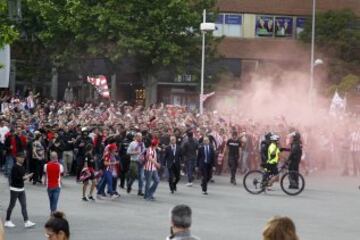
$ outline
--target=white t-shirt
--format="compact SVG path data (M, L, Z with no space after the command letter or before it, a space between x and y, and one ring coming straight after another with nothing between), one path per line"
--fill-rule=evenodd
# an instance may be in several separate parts
M0 128L0 139L1 143L5 144L3 143L5 143L5 138L6 134L8 134L10 130L9 129L7 126L4 126Z

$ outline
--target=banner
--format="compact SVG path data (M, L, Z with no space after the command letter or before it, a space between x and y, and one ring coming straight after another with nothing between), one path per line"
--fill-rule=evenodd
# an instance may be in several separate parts
M99 94L100 95L105 98L110 98L110 92L108 86L107 80L105 76L101 75L100 75L96 77L87 77L87 82L94 86Z
M215 92L211 92L211 93L201 95L201 98L200 98L202 102L205 102L207 99L215 94Z
M293 18L291 17L275 17L275 36L280 37L292 37L293 33Z
M337 91L336 91L332 99L329 112L330 115L335 117L344 113L345 113L347 101L345 97L344 99L340 97Z
M226 16L225 14L225 24L237 25L241 25L242 23L242 16L240 15L227 14Z
M305 23L305 18L303 17L298 17L296 20L296 33L298 38L301 33L302 32L304 31Z
M10 46L8 45L4 45L6 46L2 49L0 49L0 88L9 88L10 69L11 64L10 61Z
M274 23L273 18L274 17L270 16L261 15L256 17L256 35L259 36L273 36L274 28Z

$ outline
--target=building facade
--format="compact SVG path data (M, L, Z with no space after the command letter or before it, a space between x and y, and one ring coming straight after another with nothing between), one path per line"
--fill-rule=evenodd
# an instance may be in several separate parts
M298 39L300 34L304 27L305 19L312 15L312 0L218 0L217 7L219 13L215 21L217 28L213 33L213 37L223 38L217 50L221 58L218 63L228 71L233 82L233 91L241 87L241 83L247 81L250 74L261 69L273 64L289 69L294 68L309 71L310 59L310 46L301 43ZM102 74L107 76L112 93L112 99L126 101L139 104L144 104L147 97L145 87L140 75L130 62L125 61L121 66L113 66L109 69L105 63L96 63L97 69L93 74ZM199 101L199 76L184 74L176 76L167 75L157 78L152 87L153 98L151 102L162 102L169 104L187 105L196 107ZM62 99L65 88L71 83L84 101L87 95L92 99L94 90L86 84L86 78L59 71L56 76L48 79L47 81L33 82L44 94L50 94L55 98ZM360 0L317 0L317 12L332 10L350 9L360 16ZM19 76L13 77L17 83L12 82L14 89L24 88L29 79L23 79ZM205 82L210 82L211 74L205 74ZM210 72L214 66L207 66L206 71ZM89 69L94 70L90 65ZM98 62L103 60L93 60ZM19 68L22 64L17 64ZM53 86L57 86L57 91Z
M216 19L216 31L213 32L213 36L223 38L217 49L219 54L222 58L219 63L223 67L229 72L231 81L234 81L232 90L240 90L242 83L248 81L250 75L255 72L273 65L277 66L286 70L296 69L298 70L309 71L310 61L310 46L299 41L299 37L304 28L305 19L311 17L312 13L312 0L218 0L217 6L219 14ZM162 91L158 91L158 100L173 103L187 103L188 99L198 102L199 88L186 89L190 84L183 83L186 87L176 83L168 84L164 95ZM360 16L360 0L317 0L316 11L323 12L333 10L351 9L356 14ZM207 66L206 72L211 72L211 66ZM163 85L159 82L159 87L163 89ZM179 92L183 92L188 93L180 95ZM209 78L209 73L204 75ZM196 86L196 83L192 83L192 86ZM170 94L173 97L166 97Z

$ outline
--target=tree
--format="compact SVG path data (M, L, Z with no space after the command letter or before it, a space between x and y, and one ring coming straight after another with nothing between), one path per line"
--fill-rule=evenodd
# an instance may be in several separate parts
M352 74L350 74L341 79L341 80L339 84L335 84L330 87L329 90L329 94L333 95L335 91L337 91L342 94L346 94L355 89L360 83L360 77Z
M11 44L14 40L18 38L18 33L12 24L13 23L9 20L7 10L7 6L5 1L1 1L0 4L0 49L1 49L7 44ZM0 62L0 64L0 69L2 66Z
M357 16L350 10L344 10L340 11L330 11L322 13L318 13L316 19L316 30L315 34L316 38L316 49L326 56L330 71L329 77L332 84L338 84L341 79L345 76L352 73L355 74L360 74L360 70L358 67L360 63L360 29L358 25L359 24ZM301 35L301 39L307 43L311 41L311 18L305 23L305 28Z
M200 48L201 38L199 27L202 17L203 8L212 9L216 0L124 0L120 2L115 0L96 1L92 0L25 0L24 25L30 23L37 26L32 33L39 41L55 65L69 68L75 71L81 71L82 60L92 58L107 58L114 66L126 58L133 58L145 85L151 85L156 74L159 70L168 69L174 72L181 72L194 62L193 58L200 59ZM214 46L209 35L209 46ZM209 55L214 53L208 50Z

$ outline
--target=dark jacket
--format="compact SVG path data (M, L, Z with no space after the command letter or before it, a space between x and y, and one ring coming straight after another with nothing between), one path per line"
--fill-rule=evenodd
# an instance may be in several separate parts
M261 163L264 164L266 163L268 156L267 157L268 152L268 148L270 144L271 143L267 140L262 140L264 141L261 141L260 147Z
M172 145L167 146L165 149L165 153L164 160L166 164L167 167L170 168L175 164L176 166L180 167L180 165L182 158L181 148L177 143L176 147L175 156L172 147Z
M187 138L182 145L181 150L182 148L182 154L183 156L185 161L196 159L198 147L199 146L198 141L193 138Z
M9 155L14 155L15 158L17 153L23 151L23 146L21 140L17 135L12 134L7 136L6 135L5 142L5 146L6 154ZM12 139L15 138L15 140L16 146L14 146L12 146ZM13 153L14 149L14 147L15 147L16 151L16 153Z
M302 153L302 145L301 141L293 141L291 144L289 159L289 162L294 162L299 163L301 161Z
M167 239L165 240L198 240L200 239L196 237L191 235L190 231L185 231L187 232L183 232L177 233L171 236L167 237Z
M201 168L205 165L205 157L206 159L205 150L205 145L202 145L199 149L198 151L197 166ZM208 160L207 164L214 166L215 162L215 153L214 149L212 145L208 145L209 147L209 153Z

